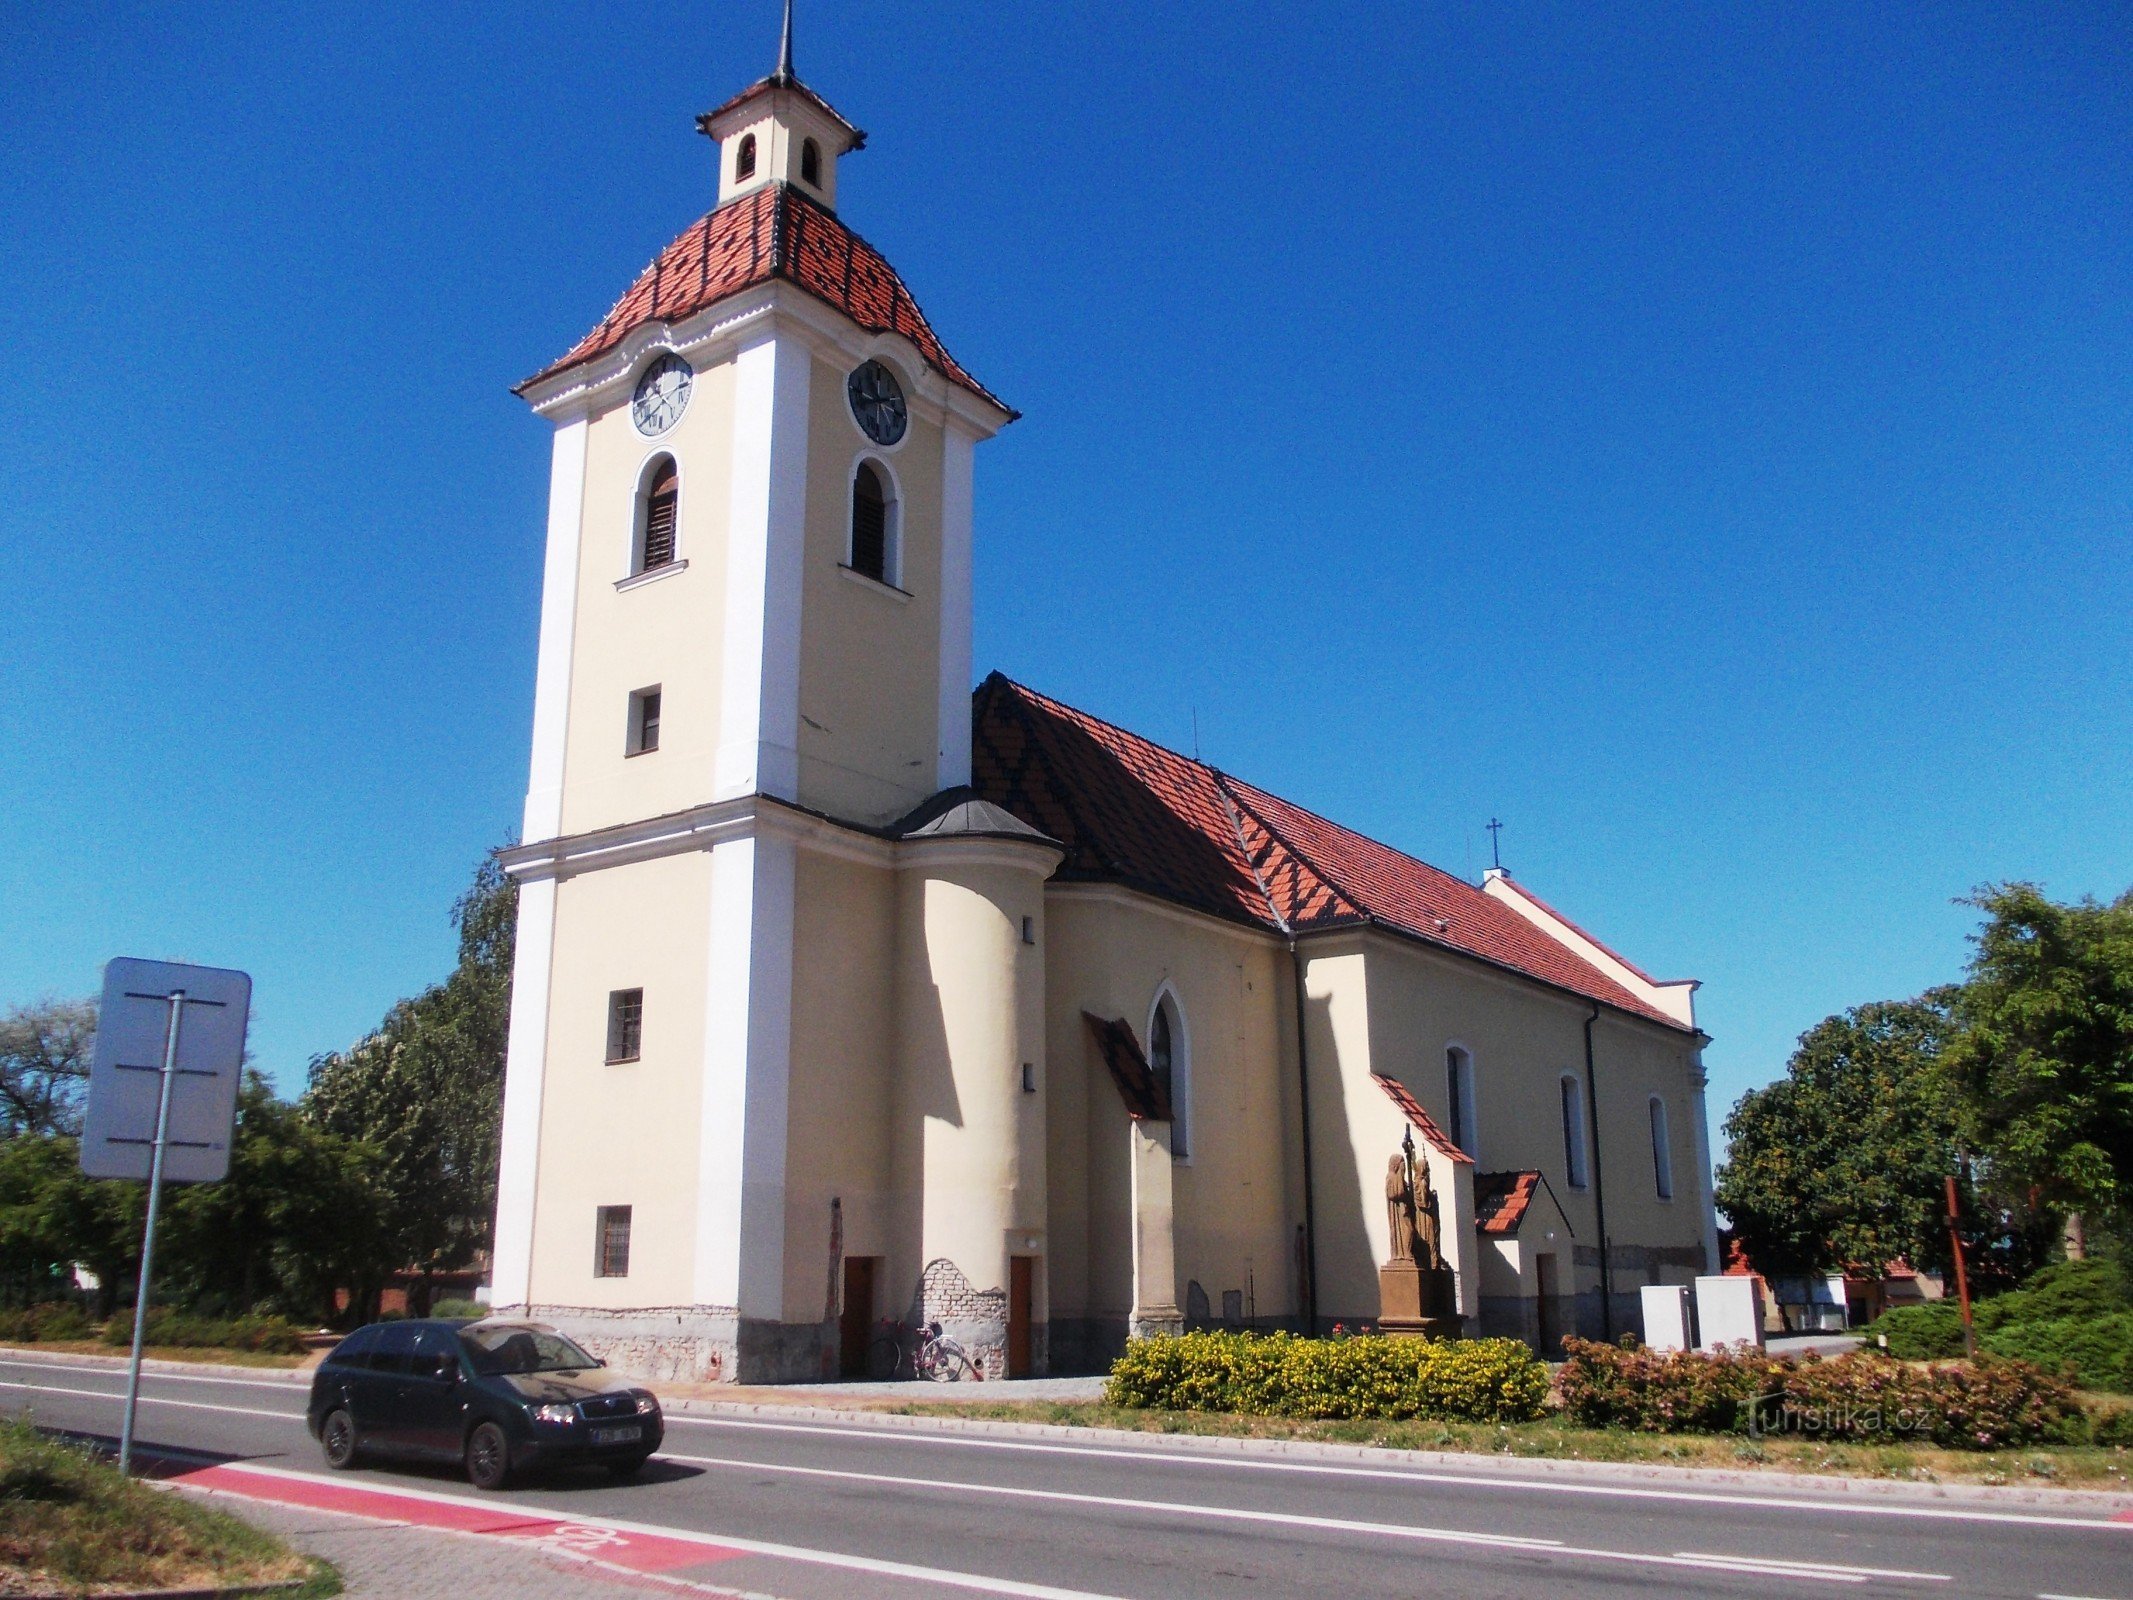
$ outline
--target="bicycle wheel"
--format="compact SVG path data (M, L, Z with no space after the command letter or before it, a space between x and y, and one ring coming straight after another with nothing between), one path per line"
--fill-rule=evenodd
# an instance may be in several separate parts
M925 1375L935 1382L976 1381L978 1374L975 1365L958 1343L948 1338L940 1338L931 1348Z
M903 1343L894 1335L884 1334L876 1337L868 1347L866 1370L869 1378L878 1381L887 1381L906 1376Z

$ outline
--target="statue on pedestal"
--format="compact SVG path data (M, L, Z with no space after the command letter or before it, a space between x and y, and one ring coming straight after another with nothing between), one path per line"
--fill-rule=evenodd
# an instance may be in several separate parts
M1390 1335L1447 1336L1458 1332L1453 1275L1443 1257L1440 1209L1426 1162L1417 1162L1411 1127L1403 1138L1401 1153L1390 1157L1385 1181L1391 1247L1389 1260L1379 1269L1381 1297L1380 1328Z

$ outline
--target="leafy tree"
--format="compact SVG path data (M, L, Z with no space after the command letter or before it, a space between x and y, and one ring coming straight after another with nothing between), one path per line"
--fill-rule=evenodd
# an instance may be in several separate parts
M145 1185L92 1180L80 1171L78 1139L64 1135L16 1138L0 1143L0 1262L25 1299L37 1299L71 1288L71 1266L79 1262L98 1277L98 1314L109 1315L120 1289L136 1279L145 1212Z
M348 1050L314 1059L303 1107L322 1129L375 1150L370 1176L380 1196L382 1226L400 1254L392 1268L411 1267L426 1275L461 1269L489 1245L493 1217L517 890L491 859L453 910L460 937L458 965L447 981L393 1007L377 1032ZM373 1302L382 1277L355 1281L359 1306ZM418 1306L426 1300L426 1286L417 1289Z
M1958 1169L1957 1122L1934 1069L1952 1034L1947 989L1914 1000L1872 1003L1826 1019L1803 1035L1782 1080L1744 1095L1725 1124L1730 1153L1717 1175L1715 1197L1757 1269L1773 1275L1813 1274L1862 1264L1877 1269L1898 1256L1927 1267L1946 1266L1949 1254L1944 1219L1944 1178Z
M318 1126L297 1107L276 1097L263 1077L249 1072L241 1089L229 1175L220 1184L177 1187L167 1192L159 1246L158 1297L237 1314L269 1307L302 1318L332 1318L334 1290L347 1284L378 1279L397 1264L370 1173L376 1152Z
M24 1135L77 1134L96 1026L96 1001L47 1001L14 1007L0 1021L0 1140Z
M2070 905L2053 902L2035 885L2019 882L1985 887L1969 901L1987 914L1973 941L1974 955L1954 1007L1962 1029L1946 1053L1944 1068L1963 1108L1965 1134L1989 1162L1998 1184L2034 1190L2042 1207L2077 1219L2070 1241L2078 1250L2083 1213L2123 1223L2133 1204L2133 890L2106 905L2089 898Z

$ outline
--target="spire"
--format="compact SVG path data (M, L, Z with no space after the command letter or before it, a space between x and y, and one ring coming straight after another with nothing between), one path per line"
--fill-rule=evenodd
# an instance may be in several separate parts
M778 67L774 77L776 81L792 81L794 77L792 51L792 23L793 13L792 0L785 0L783 12L783 26Z

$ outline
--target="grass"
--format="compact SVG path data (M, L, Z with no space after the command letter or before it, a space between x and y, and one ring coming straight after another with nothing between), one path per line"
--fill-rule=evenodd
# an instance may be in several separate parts
M292 1549L277 1538L196 1501L122 1478L113 1467L83 1449L46 1437L22 1422L0 1421L0 1593L54 1592L89 1595L117 1590L299 1583L306 1600L340 1593L339 1578L332 1568Z
M143 1352L147 1358L196 1363L208 1363L280 1370L293 1370L304 1366L311 1358L309 1354L278 1354L214 1347L149 1346ZM98 1338L81 1340L59 1340L0 1345L0 1349L21 1352L45 1352L125 1358L130 1352L130 1346L115 1347Z
M1409 1450L1471 1453L1523 1458L1639 1463L1855 1476L1938 1483L2021 1484L2116 1490L2133 1490L2133 1450L2093 1446L2056 1446L1972 1453L1927 1446L1848 1444L1804 1439L1645 1433L1581 1428L1553 1416L1530 1423L1507 1425L1422 1421L1317 1421L1223 1414L1150 1411L1116 1407L1100 1401L1000 1401L992 1402L900 1402L876 1408L909 1415L973 1417L1162 1434L1319 1441Z

